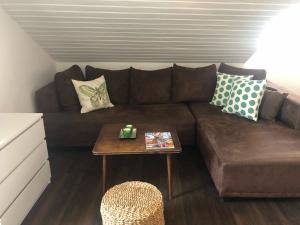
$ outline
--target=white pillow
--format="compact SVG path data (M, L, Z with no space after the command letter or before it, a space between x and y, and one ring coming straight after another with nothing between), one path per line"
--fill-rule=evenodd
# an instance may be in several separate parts
M79 99L80 103L82 107L81 109L81 113L85 113L99 109L104 108L109 108L114 106L111 102L108 94L106 86L106 82L104 76L100 76L99 78L89 81L84 81L72 80L72 82L74 86Z

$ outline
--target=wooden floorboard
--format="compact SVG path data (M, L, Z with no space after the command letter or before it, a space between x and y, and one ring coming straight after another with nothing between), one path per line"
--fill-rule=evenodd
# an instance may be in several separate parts
M165 219L167 225L300 225L300 199L232 199L222 202L218 197L211 179L198 151L191 149L184 149L183 153L174 157L173 162L174 200L167 201L167 178L165 157L161 155L137 156L114 156L108 158L108 178L107 183L108 187L130 180L138 180L150 182L159 188L164 197L165 209ZM90 149L50 149L49 153L52 175L52 181L26 218L22 225L102 225L99 210L101 198L100 160L92 155Z

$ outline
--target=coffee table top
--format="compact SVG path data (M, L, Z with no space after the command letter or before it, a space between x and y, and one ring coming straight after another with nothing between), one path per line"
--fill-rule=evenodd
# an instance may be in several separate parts
M148 124L133 124L134 127L137 128L137 139L119 139L120 129L126 124L104 124L101 130L98 138L93 149L93 155L111 155L134 154L166 154L179 153L182 151L180 142L179 141L176 130L171 126L166 125ZM145 132L155 132L157 131L166 132L170 132L174 143L175 148L171 149L156 149L152 150L146 149L145 140Z

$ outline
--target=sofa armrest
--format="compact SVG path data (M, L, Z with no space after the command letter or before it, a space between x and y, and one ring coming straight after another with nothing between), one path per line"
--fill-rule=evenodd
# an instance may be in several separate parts
M36 101L37 111L42 113L59 112L61 111L61 108L57 98L56 89L54 83L55 82L53 82L49 84L36 91L35 96Z
M293 96L289 95L284 102L282 108L280 118L280 120L292 128L300 130L300 98Z

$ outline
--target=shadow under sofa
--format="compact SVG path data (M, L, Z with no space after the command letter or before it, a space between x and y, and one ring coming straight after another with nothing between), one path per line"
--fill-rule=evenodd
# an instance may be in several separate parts
M95 142L102 125L106 123L153 123L173 125L177 130L182 145L196 145L201 152L220 197L300 197L300 130L300 104L300 100L289 97L284 102L277 122L260 119L257 123L232 115L222 113L219 107L212 106L207 102L186 102L179 103L168 101L164 103L148 104L133 104L117 105L112 108L99 110L85 114L77 112L67 112L62 110L57 97L57 91L53 82L37 91L36 96L38 108L44 115L47 143L54 146L92 146ZM236 74L242 73L237 68ZM265 77L263 73L258 76ZM256 71L251 69L251 73Z

